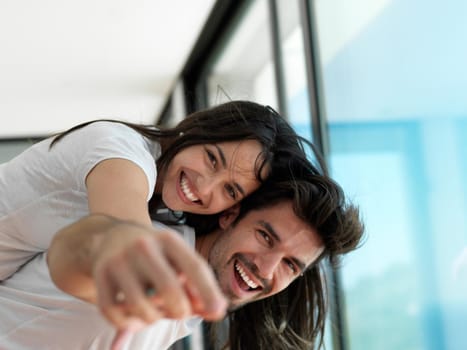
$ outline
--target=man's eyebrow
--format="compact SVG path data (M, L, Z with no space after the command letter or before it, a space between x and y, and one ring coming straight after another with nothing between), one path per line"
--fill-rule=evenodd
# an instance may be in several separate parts
M269 233L273 238L275 240L279 243L281 242L280 236L277 233L274 229L271 224L261 219L260 223ZM306 268L306 264L299 259L295 257L290 257L289 259L293 260L294 263L298 266L302 273L303 272L304 272Z
M221 161L223 168L227 168L227 164L225 156L223 150L216 144L214 144L215 147L218 153L218 155L221 160ZM235 181L234 185L244 198L246 196L245 192L241 186L237 183Z

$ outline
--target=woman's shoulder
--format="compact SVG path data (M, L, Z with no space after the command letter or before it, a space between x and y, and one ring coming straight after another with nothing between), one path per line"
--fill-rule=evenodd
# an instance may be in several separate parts
M84 147L92 147L92 145L102 145L103 142L111 144L112 143L122 143L127 146L129 144L136 144L141 145L145 144L145 138L141 133L122 122L106 120L96 120L76 127L68 131L62 136L57 144L58 147L61 143L63 146L70 145L75 146L80 143Z
M82 128L83 131L89 133L98 133L104 135L115 135L120 133L125 134L140 135L140 133L124 123L123 121L98 120L97 120L87 125Z

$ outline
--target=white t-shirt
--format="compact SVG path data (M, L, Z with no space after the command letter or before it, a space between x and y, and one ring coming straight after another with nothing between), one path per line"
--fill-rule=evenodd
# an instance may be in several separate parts
M156 161L160 155L160 145L145 138L132 129L122 124L107 122L97 122L70 133L49 149L51 139L47 139L34 145L10 161L0 165L0 281L11 275L22 265L38 253L46 251L55 233L62 228L89 214L87 193L85 183L86 176L101 161L112 158L121 158L130 160L142 168L149 182L148 199L152 196L157 176Z
M63 292L55 286L50 277L46 259L46 253L39 253L12 276L0 284L0 349L25 350L45 349L50 350L108 350L115 335L115 330L101 315L95 305L82 301ZM194 328L201 322L200 318L195 317L179 321L166 319L161 320L130 337L126 342L122 350L161 350L166 349L177 340L193 332ZM182 233L185 240L190 246L194 247L195 238L194 231L186 226L173 227Z

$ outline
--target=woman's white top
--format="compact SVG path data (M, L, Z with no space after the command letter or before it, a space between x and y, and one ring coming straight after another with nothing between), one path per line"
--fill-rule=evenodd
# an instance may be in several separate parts
M67 294L58 289L51 280L46 261L46 253L41 253L31 260L18 271L0 284L0 349L25 350L45 349L50 350L109 350L116 331L101 315L95 305L82 301ZM161 320L130 337L125 343L122 350L162 350L166 349L177 340L193 332L202 320L198 316L181 320L173 320L165 319ZM194 248L194 231L186 226L173 227L182 233L186 242Z
M81 129L71 132L50 148L51 138L35 144L10 161L0 165L0 281L10 276L20 267L37 254L47 250L55 233L66 226L89 214L87 193L85 183L87 175L101 161L112 158L120 158L130 160L140 167L146 174L149 186L148 191L148 199L152 196L157 178L156 161L160 155L160 145L150 141L132 129L122 124L107 122L95 122Z

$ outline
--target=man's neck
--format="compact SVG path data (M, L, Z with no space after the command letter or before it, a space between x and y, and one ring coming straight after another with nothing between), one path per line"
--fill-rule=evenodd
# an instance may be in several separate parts
M212 246L216 239L219 234L221 234L220 229L217 229L210 233L199 237L196 237L195 246L196 251L201 255L207 260Z

